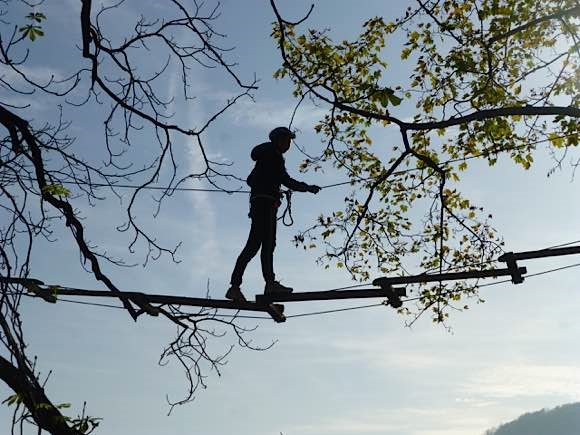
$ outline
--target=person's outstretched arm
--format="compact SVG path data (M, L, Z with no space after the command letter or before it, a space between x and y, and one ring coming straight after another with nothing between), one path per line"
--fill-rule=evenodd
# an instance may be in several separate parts
M315 185L310 185L306 183L298 181L289 176L284 166L282 169L282 184L290 189L295 191L306 192L310 192L315 194L319 192L321 188Z

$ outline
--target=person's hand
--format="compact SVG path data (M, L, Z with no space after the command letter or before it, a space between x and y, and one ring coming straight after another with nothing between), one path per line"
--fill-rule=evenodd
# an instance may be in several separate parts
M316 194L322 189L319 186L315 185L309 185L307 189L308 192L315 194Z

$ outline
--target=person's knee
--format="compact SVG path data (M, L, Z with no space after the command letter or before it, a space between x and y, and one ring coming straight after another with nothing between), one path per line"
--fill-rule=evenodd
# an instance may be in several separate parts
M258 252L260 248L260 243L251 243L253 244L249 244L244 248L243 255L247 257L254 257Z
M275 245L271 240L266 240L262 245L262 254L269 255L271 255L274 249Z

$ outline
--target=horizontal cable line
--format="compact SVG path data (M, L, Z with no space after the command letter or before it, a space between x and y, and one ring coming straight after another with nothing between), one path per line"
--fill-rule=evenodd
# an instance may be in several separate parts
M108 304L98 303L79 301L58 298L58 301L77 304L82 305L88 305L100 307L110 308L121 309L125 310L126 308L122 306L112 305ZM24 295L28 296L30 295L26 294Z
M216 313L218 314L213 314L212 317L226 318L237 319L237 318L242 319L247 319L266 320L272 320L272 318L271 317L257 316L237 315L230 315L222 314Z
M312 312L303 313L292 315L286 316L286 318L296 318L300 317L313 316L327 314L340 312L356 310L369 308L373 307L384 306L386 305L383 303L374 304L359 306L349 307L345 308L329 310Z
M89 302L72 300L68 299L64 299L59 297L57 301L62 302L99 307L105 308L120 309L125 310L126 308L122 306L108 304ZM212 317L236 318L253 319L258 319L271 320L271 317L248 316L246 315L234 315L216 314ZM38 296L32 294L24 293L20 294L31 298L37 298ZM18 293L13 292L7 292L3 294L16 295Z
M350 289L363 287L372 286L372 283L365 283L363 284L359 284L348 286L330 289L318 290L314 290L318 292L327 291L334 291L345 290Z
M478 266L482 266L488 264L494 263L499 261L497 259L493 259L491 260L483 261L454 266L449 267L441 270L441 273L444 273L457 270L460 269L473 267ZM439 271L439 267L432 267L434 268L427 269L423 272L421 273L427 273L435 271Z
M109 308L121 309L125 310L126 308L122 306L108 304L89 302L80 301L65 299L59 297L57 300L59 302L64 302L82 305L87 305L100 307ZM33 294L25 293L9 292L5 292L1 294L16 296L24 296L32 298L37 298L40 297Z
M506 151L512 151L522 149L528 146L547 142L551 140L548 138L532 142L515 147L484 151L475 155L447 160L439 163L441 165L460 162L477 158L484 157ZM327 188L340 186L348 184L353 184L360 182L368 181L373 179L376 177L369 177L357 180L353 180L322 186L322 188ZM394 172L393 175L401 175L410 172L422 170L419 168L413 168ZM578 134L571 134L556 137L552 139L561 139L577 135Z
M576 240L574 241L557 245L546 248L547 249L553 249L557 248L564 247L578 243L580 243L580 240Z
M84 185L96 187L124 188L137 190L138 189L149 190L172 191L201 192L211 192L232 194L239 193L249 194L250 190L233 190L214 188L197 188L179 187L171 188L173 187L153 186L144 186L125 184L118 184L96 183L78 180L80 181L64 181L59 183L71 185Z
M209 192L233 194L240 193L252 193L248 190L234 190L215 188L199 188L177 187L173 188L168 186L143 186L128 184L118 184L96 183L85 181L78 180L74 181L59 181L60 184L75 185L83 185L95 187L123 188L132 189L153 190L177 192L181 191L186 192ZM550 141L551 139L544 139L511 148L506 148L494 150L489 150L470 156L448 160L438 163L441 165L469 160L476 158L488 156L506 151L512 151L521 149L531 145L534 145ZM354 184L371 180L377 177L368 177L359 179L341 182L320 186L323 189L341 186L349 184ZM391 175L400 175L411 172L419 171L424 169L418 168L410 168L404 170L396 171ZM575 136L574 134L555 137L554 139L560 139ZM33 182L38 180L34 177L26 177Z

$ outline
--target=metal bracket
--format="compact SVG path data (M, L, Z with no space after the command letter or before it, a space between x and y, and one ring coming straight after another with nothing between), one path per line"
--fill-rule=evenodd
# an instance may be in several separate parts
M517 260L513 252L509 252L502 255L498 258L498 261L505 262L508 269L511 275L512 283L519 284L524 282L524 278L522 274L521 268L518 267ZM526 273L525 271L522 273Z

